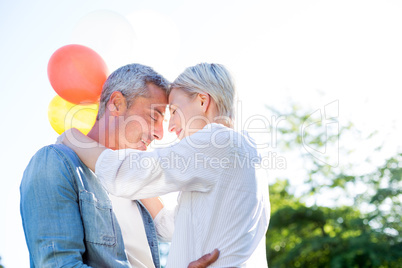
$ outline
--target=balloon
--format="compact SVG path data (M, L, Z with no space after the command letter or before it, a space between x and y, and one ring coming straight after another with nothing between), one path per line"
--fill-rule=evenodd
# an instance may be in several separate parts
M48 111L48 118L50 123L52 127L58 134L62 134L66 130L71 128L75 128L79 129L82 133L86 134L90 131L93 126L95 122L98 111L98 105L96 104L79 105L71 103L63 99L59 96L55 96L49 104Z
M49 80L53 88L59 96L68 101L76 104L85 103L94 103L98 101L101 93L103 84L106 80L108 75L108 69L102 58L93 50L85 46L73 44L64 46L55 51L48 62L48 67L47 71Z

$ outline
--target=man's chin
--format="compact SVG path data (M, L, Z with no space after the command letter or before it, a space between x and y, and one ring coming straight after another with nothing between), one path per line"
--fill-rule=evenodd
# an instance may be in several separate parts
M147 150L147 146L143 143L141 141L141 145L140 143L134 144L128 144L124 147L127 149L133 149L138 150L145 151Z
M140 147L136 150L146 151L147 150L147 146L144 145Z

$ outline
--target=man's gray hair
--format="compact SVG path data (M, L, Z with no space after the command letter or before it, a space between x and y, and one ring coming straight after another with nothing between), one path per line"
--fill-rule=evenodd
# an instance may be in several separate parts
M216 103L220 116L228 118L232 121L234 120L234 104L236 91L233 79L228 70L222 64L206 63L201 63L194 66L186 68L184 72L178 76L172 84L168 92L169 94L171 89L176 88L181 89L190 96L195 96L199 93L208 93Z
M98 120L104 115L107 103L109 100L113 92L120 91L127 101L127 107L128 109L137 97L149 97L149 92L146 84L151 83L159 87L166 92L168 92L170 85L169 81L155 71L150 67L139 64L128 64L128 65L121 67L116 70L108 77L103 86L101 94L97 119Z

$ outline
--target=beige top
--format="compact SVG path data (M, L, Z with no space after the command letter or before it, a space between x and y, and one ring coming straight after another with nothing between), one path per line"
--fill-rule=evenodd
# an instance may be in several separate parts
M125 250L129 261L132 267L145 268L155 268L148 243L144 226L142 217L136 202L131 200L114 196L110 194L109 197L112 202L115 214L120 226L124 242Z

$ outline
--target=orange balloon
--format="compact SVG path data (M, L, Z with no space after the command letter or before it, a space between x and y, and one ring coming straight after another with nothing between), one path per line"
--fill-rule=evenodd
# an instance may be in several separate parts
M75 104L84 103L94 103L98 101L102 90L102 87L107 78L109 72L106 64L100 56L93 50L87 47L80 45L73 44L64 46L55 51L49 60L47 72L49 80L53 88L59 96L68 101Z

